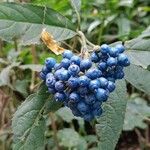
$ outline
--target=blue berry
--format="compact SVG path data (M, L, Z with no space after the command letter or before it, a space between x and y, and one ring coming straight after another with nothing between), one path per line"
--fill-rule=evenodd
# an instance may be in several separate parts
M89 113L87 114L86 114L83 116L84 120L89 122L94 118L93 114Z
M100 81L97 79L93 80L91 80L89 85L89 89L92 91L95 91L96 88L97 90L100 86Z
M42 72L41 71L39 75L42 80L46 80L46 74L45 74Z
M86 74L87 77L91 79L95 79L100 77L102 74L102 72L96 68L92 68L88 70Z
M77 88L79 86L79 82L78 78L74 77L70 77L68 80L67 85L72 89Z
M65 93L61 92L63 93L58 92L56 93L55 93L54 97L56 101L62 102L65 101L66 97Z
M73 110L72 108L72 112L74 116L78 117L82 117L82 115L79 110L74 108Z
M103 113L101 106L100 108L93 110L92 113L95 117L96 116L100 117L102 115L102 111Z
M60 80L63 81L67 81L68 80L70 76L67 70L63 69L60 69L55 72L55 77Z
M53 58L50 57L45 60L45 64L48 69L52 69L56 63L56 60Z
M95 109L99 109L101 107L102 103L101 101L96 101L92 106L93 111Z
M117 44L116 47L117 50L118 48L119 53L123 53L125 51L125 47L121 44Z
M78 74L80 71L80 69L78 65L74 64L73 64L69 66L68 71L70 75L74 76L78 75Z
M75 103L80 101L80 97L79 94L75 93L77 92L72 92L69 97L69 100L75 102Z
M64 91L65 87L64 83L61 81L57 81L55 84L55 89L59 92L60 92Z
M81 59L79 56L74 56L76 55L72 56L71 61L72 64L80 65Z
M45 66L43 66L42 71L45 75L46 74L52 71L50 70L52 69L49 69Z
M107 64L104 62L100 62L97 66L99 70L104 71L107 69Z
M95 95L96 93L96 99L97 97L98 101L106 101L108 97L108 92L105 90L101 88L100 88L96 90Z
M84 97L87 93L88 95L89 89L87 87L79 87L77 91L80 95L82 97Z
M55 86L56 80L54 77L55 76L50 76L46 78L46 85L49 87L53 88Z
M49 86L48 91L49 93L54 94L56 93L56 90L54 88L50 88Z
M87 76L83 75L84 76L80 76L79 79L79 85L83 87L86 86L88 86L90 82L90 80Z
M62 68L61 64L60 63L56 63L54 66L54 70L56 71Z
M122 66L126 66L125 67L130 65L130 62L128 58L125 54L119 54L118 59L118 64Z
M94 51L91 55L91 61L95 63L99 62L100 59L97 53L95 52Z
M101 44L100 51L102 54L107 54L108 53L110 48L107 44L103 44L102 46Z
M63 54L63 58L72 59L70 58L74 55L73 54L70 50L65 50Z
M115 79L120 79L124 78L124 74L125 75L123 71L120 71L116 72L114 76L115 76Z
M100 85L102 88L106 88L108 85L108 80L106 78L103 77L99 78L100 84Z
M64 69L68 69L68 68L70 65L70 60L66 58L64 58L61 62L61 67L66 68Z
M119 54L119 50L116 48L113 47L109 49L109 55L112 57L117 57Z
M107 89L110 91L108 92L113 92L115 89L115 83L111 81L108 81L108 84Z
M81 71L84 71L89 69L92 65L92 63L90 59L83 59L80 64L80 67Z
M85 101L88 105L93 105L95 103L96 99L95 95L93 94L88 94L87 96L86 94Z
M89 109L88 105L83 102L79 102L77 105L77 109L79 110L81 114L86 114L89 110Z
M117 61L116 58L110 57L109 57L107 61L107 65L111 67L117 65Z

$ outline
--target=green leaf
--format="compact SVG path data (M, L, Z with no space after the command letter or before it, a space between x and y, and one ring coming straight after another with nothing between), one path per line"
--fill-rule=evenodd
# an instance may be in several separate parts
M50 96L46 104L45 111L44 109L44 114L48 114L50 112L54 112L58 110L58 109L62 107L62 103L60 102L56 102L53 96Z
M126 106L127 101L126 98L126 85L124 80L117 82L116 86L116 90L112 93L111 92L110 97L108 101L103 105L103 109L104 111L102 115L98 120L98 123L100 124L96 124L96 129L97 135L99 139L99 150L114 150L120 135L121 131L123 127L124 117Z
M128 100L127 107L125 115L124 126L123 128L125 131L132 130L136 127L138 127L144 129L147 127L147 124L143 121L150 116L150 108L147 103L146 100L143 99L139 97L132 97L134 98L130 97L132 98Z
M69 123L74 119L75 119L75 117L72 113L70 109L66 107L64 107L62 108L57 111L56 110L56 114L60 117L65 121Z
M135 87L140 90L148 94L150 94L150 73L149 71L142 68L134 65L131 65L125 68L125 79L129 82Z
M150 64L150 52L148 51L139 51L129 50L131 51L126 51L126 53L128 56L132 64L143 67L145 70Z
M146 30L142 32L142 34L138 37L129 41L125 42L125 45L126 49L131 50L135 50L146 51L150 51L150 25Z
M47 31L52 34L55 40L59 41L67 39L72 37L76 34L74 25L65 17L60 14L54 10L45 6L45 7L28 4L7 3L0 3L0 37L5 40L7 41L11 41L15 38L19 38L21 40L21 44L24 45L35 44L39 44L40 42L40 36L43 28L46 28Z
M45 139L44 140L45 124L45 120L42 114L43 114L45 106L46 103L49 97L49 93L47 91L47 87L44 85L42 85L38 91L37 93L31 95L23 102L14 115L13 119L12 120L12 128L14 136L13 138L14 142L14 150L28 149L29 150L39 150L44 149L44 145Z
M60 145L71 148L80 144L80 137L78 133L72 129L70 128L64 128L66 129L59 130L58 133L58 137L60 141Z
M81 8L81 0L70 0L72 6L76 12L79 12Z

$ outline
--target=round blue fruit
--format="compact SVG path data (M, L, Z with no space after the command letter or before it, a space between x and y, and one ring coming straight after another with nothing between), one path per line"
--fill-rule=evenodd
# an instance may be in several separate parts
M84 120L90 122L92 120L93 120L94 117L93 114L89 113L87 115L86 113L83 117Z
M56 92L55 88L50 88L49 86L48 91L49 93L53 94L57 93Z
M74 92L72 92L69 97L69 100L75 102L76 103L80 101L80 97L78 93Z
M45 64L48 69L52 69L56 63L56 60L54 58L50 57L45 60Z
M41 79L45 81L46 79L46 74L42 72L41 71L39 75Z
M78 65L74 64L73 64L69 66L68 71L70 75L74 76L78 75L78 74L80 71L80 69Z
M100 81L97 79L93 80L91 80L89 85L89 89L92 91L94 91L99 88L100 88Z
M63 58L72 59L70 58L74 55L73 54L70 50L65 50L63 54Z
M87 76L83 75L84 76L80 76L79 79L79 85L83 87L88 86L90 82L90 80Z
M48 69L45 65L42 69L42 72L45 74L49 73L50 71L51 73L51 69Z
M91 57L90 57L92 62L97 63L101 60L100 59L97 53L95 52L94 51L91 55Z
M89 69L92 65L92 61L89 59L83 59L80 64L80 67L81 71L84 71Z
M67 70L63 69L60 69L55 72L55 77L60 80L63 81L67 81L69 79L70 75Z
M108 53L110 48L107 44L103 44L102 46L101 44L100 51L102 54L107 54Z
M98 89L97 89L95 93L96 95L97 100L100 101L106 101L108 97L108 92L105 90L101 88L100 88Z
M55 84L55 89L59 92L60 92L64 91L65 87L65 84L61 81L57 81Z
M102 115L102 111L103 113L101 106L100 108L93 110L92 113L95 117L96 116L100 117Z
M100 62L97 66L99 70L104 71L107 69L107 64L104 62Z
M117 50L118 48L119 53L123 53L125 51L125 47L121 44L117 44L116 47Z
M58 92L56 93L55 93L54 97L56 101L62 102L65 101L66 97L65 93L61 92L63 93Z
M87 87L79 87L77 91L80 95L82 97L84 97L87 93L88 95L89 89Z
M107 65L110 67L117 65L117 59L112 57L109 57L107 60Z
M69 65L70 67L70 63L71 61L69 59L65 58L61 61L61 65L60 63L61 67L62 67L66 69L68 69Z
M68 80L67 84L69 88L74 89L78 87L79 85L79 81L77 77L70 77Z
M89 110L89 109L88 105L83 102L79 102L77 105L77 109L79 110L81 114L86 114Z
M82 59L78 56L74 55L71 59L71 63L74 64L78 65L79 67L81 60Z
M54 70L56 71L62 68L61 64L60 63L56 63L54 66Z
M112 57L117 57L119 54L119 50L116 48L113 47L109 49L109 55Z
M118 59L118 64L125 67L130 65L130 62L127 56L128 55L123 54L119 54Z
M106 78L102 77L99 78L100 84L100 85L102 88L106 88L108 85L108 80Z
M46 85L49 87L53 88L55 86L56 80L54 76L50 76L46 78Z
M86 76L91 79L95 79L100 77L102 74L102 72L96 68L92 68L90 69L86 72Z
M115 83L111 81L108 81L108 84L107 89L110 91L108 92L113 92L115 89Z
M95 94L91 94L93 93L89 94L85 96L85 102L89 105L93 105L95 103L96 99Z

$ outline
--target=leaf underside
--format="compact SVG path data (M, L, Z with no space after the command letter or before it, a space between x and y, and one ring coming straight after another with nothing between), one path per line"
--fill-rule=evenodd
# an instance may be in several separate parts
M126 85L124 80L117 82L116 89L111 95L110 93L110 97L108 100L103 106L104 111L102 115L98 120L98 123L100 124L96 124L96 130L99 140L98 144L99 148L99 150L114 150L120 135L122 128L123 128L124 118L126 107L127 100L126 99Z

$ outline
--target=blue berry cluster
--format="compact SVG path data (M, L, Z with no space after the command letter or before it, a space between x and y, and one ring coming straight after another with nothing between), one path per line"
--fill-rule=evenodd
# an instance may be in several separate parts
M71 51L67 50L63 53L63 60L58 64L54 58L47 58L45 61L45 65L41 71L40 76L45 82L47 86L50 93L53 94L56 101L63 102L65 106L69 107L74 115L83 118L87 121L91 121L95 116L100 116L102 113L102 108L101 106L103 102L107 101L109 94L115 90L115 80L124 78L124 73L123 68L131 64L127 56L123 53L125 49L123 45L120 44L115 47L110 47L104 43L99 50L93 52L89 58L84 59L78 56L73 54Z

